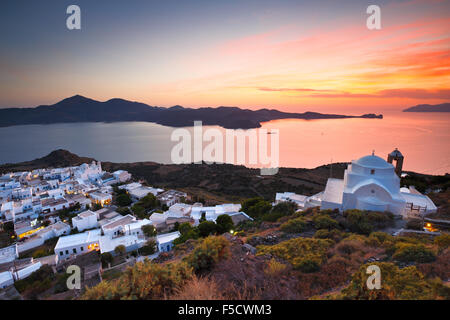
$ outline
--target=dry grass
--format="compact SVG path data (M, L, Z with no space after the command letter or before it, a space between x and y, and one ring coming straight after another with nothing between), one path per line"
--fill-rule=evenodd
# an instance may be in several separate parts
M170 295L166 300L222 300L226 299L223 295L216 282L212 280L208 277L198 277L194 275L184 286L175 290L174 294Z

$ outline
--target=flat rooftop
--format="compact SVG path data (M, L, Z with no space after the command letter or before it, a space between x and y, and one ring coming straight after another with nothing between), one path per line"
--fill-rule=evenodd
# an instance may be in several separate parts
M114 251L114 250L117 246L122 245L126 247L126 248L135 244L137 244L144 241L145 240L139 240L137 236L135 235L127 235L125 236L119 237L112 239L108 236L104 236L100 237L99 244L101 253Z
M177 232L173 232L159 235L156 236L156 241L159 243L167 243L172 241L176 239L181 236L180 232L176 231Z
M68 247L80 245L94 242L98 242L101 235L101 230L99 229L89 231L78 234L60 237L55 247L55 250Z
M127 225L134 222L135 220L135 218L134 217L130 215L127 215L112 221L103 225L102 227L104 230L108 230L113 229L119 226L122 226Z

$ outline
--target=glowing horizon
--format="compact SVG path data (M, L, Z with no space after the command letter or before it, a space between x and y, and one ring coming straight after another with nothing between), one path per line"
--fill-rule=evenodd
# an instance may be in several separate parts
M380 1L382 30L366 29L366 3L350 1L315 4L292 1L277 2L263 1L231 2L227 4L214 4L201 1L176 5L172 3L148 5L148 2L95 4L79 0L84 24L81 31L69 31L64 28L64 6L68 3L55 4L45 3L40 17L30 18L36 8L23 12L9 1L8 17L2 17L0 26L5 39L5 49L0 53L2 64L0 107L29 107L41 104L52 104L64 98L77 94L102 101L117 97L165 107L180 105L187 107L235 106L252 109L271 108L293 112L354 110L354 112L396 110L423 103L436 104L450 101L450 3L443 1ZM26 26L17 25L17 36L7 33L13 20L30 20Z

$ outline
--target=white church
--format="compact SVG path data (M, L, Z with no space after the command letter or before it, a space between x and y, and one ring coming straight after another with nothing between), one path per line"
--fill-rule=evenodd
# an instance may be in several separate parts
M388 211L405 218L421 216L437 211L436 207L429 197L418 192L414 187L404 188L400 188L400 178L402 170L403 160L403 156L396 148L388 157L387 161L375 155L370 155L351 161L344 173L344 179L329 178L324 191L311 197L306 198L304 204L300 208L305 208L320 205L322 209L337 209L342 212L349 209L354 209L374 211ZM397 162L394 168L392 161Z

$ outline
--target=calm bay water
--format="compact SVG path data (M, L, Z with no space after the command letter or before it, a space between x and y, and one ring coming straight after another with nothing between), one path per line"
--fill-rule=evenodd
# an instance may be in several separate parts
M391 112L384 115L384 119L290 120L280 120L263 123L263 129L279 129L280 153L280 165L284 167L292 167L311 168L332 162L345 162L369 154L374 150L376 154L384 158L396 147L405 155L404 169L429 174L442 174L450 171L450 113L411 113ZM174 128L144 122L119 122L115 123L85 123L19 126L0 128L0 163L11 163L31 160L46 155L56 149L66 149L78 155L92 157L102 161L122 162L153 161L163 163L171 163L171 149L177 143L169 140Z

